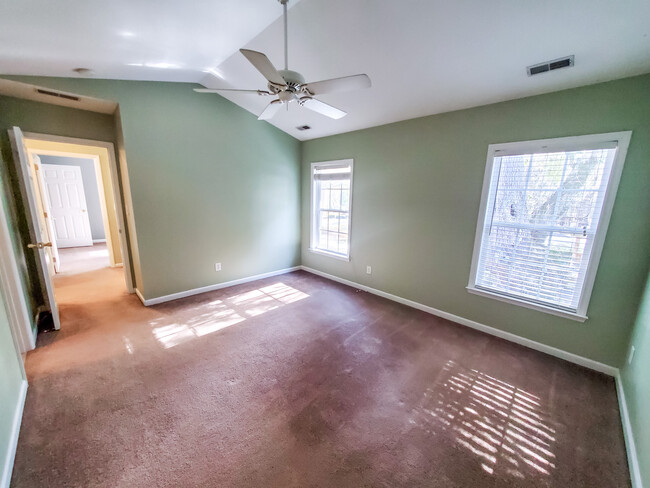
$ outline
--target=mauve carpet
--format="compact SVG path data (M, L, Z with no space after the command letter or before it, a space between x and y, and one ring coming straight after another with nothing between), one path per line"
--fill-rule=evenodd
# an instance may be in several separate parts
M630 486L614 382L610 378L407 307L300 271L148 308L124 291L121 269L103 269L56 279L63 326L61 331L43 335L27 358L29 387L12 480L13 487L560 487L619 487Z

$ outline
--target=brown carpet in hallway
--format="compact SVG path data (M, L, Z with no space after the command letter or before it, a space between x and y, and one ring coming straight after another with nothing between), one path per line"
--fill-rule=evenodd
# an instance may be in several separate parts
M28 355L27 367L30 385L12 481L12 487L545 487L619 487L630 486L613 379L403 306L302 272L293 273L148 308L125 293L121 269L104 269L57 279L63 330L39 338L39 347Z

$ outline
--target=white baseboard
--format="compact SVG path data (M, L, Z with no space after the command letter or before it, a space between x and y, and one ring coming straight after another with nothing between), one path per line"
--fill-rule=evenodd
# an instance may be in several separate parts
M280 270L207 286L149 299L144 298L141 292L136 288L135 293L145 306L149 306L245 283L269 277L280 275L301 269L308 272L382 297L440 317L451 321L500 338L559 358L614 377L618 374L618 368L587 358L544 344L462 317L404 298L345 279L304 266L297 266Z
M618 396L619 406L625 441L628 463L632 484L632 488L643 488L634 436L634 432L632 428L629 416L624 388L620 372L617 372L615 377Z
M237 285L292 272L301 269L301 266L296 266L261 274L230 281L207 286L167 295L149 299L145 299L138 289L135 290L138 297L145 306L149 306L158 304L207 292L213 291Z
M617 368L550 346L474 321L404 298L319 271L305 266L299 267L305 271L382 297L443 318L451 321L524 346L562 359L614 377L618 372Z
M105 243L108 241L105 239L94 239L92 240L93 244L98 243Z
M0 488L9 488L15 457L22 419L28 384L26 380L23 380L21 386L18 401L14 415L12 428L8 444L8 451L2 469L2 477L0 480Z
M638 460L624 392L618 368L611 366L571 353L474 321L401 297L348 280L304 266L293 267L222 283L194 289L146 300L137 287L134 292L145 306L149 306L190 296L233 286L298 270L302 270L376 295L408 306L503 339L550 355L608 375L615 378L616 385L629 465L633 488L643 488L641 480Z

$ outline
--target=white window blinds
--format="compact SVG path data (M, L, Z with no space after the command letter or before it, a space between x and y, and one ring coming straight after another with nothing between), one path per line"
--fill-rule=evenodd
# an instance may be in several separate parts
M494 150L487 195L483 194L484 218L479 230L480 239L477 259L470 282L471 288L576 314L580 308L595 241L605 236L600 236L601 219L617 151L617 141L590 141L586 144L579 141L560 149L550 144L538 147L517 145Z
M312 222L311 249L347 258L349 254L350 214L352 160L318 163L312 164Z

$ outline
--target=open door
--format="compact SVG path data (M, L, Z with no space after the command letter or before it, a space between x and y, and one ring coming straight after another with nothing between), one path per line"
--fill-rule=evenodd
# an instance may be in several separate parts
M25 204L28 209L28 220L31 242L28 247L36 253L37 270L42 287L46 294L46 298L51 311L55 329L60 329L60 319L54 293L52 278L48 270L48 260L49 256L45 249L52 246L52 242L48 240L49 236L46 227L42 225L34 189L38 187L38 183L35 179L35 170L33 169L24 144L24 139L20 128L14 127L9 133L12 144L14 159L20 166L23 179L21 187Z
M49 254L50 260L48 269L52 275L52 266L57 274L60 270L60 261L53 220L53 215L50 202L50 198L48 194L44 179L44 173L40 158L36 155L32 154L32 159L33 165L36 171L37 192L37 196L40 201L39 212L43 217L42 223L47 233L47 242L51 242L52 246L45 249Z

